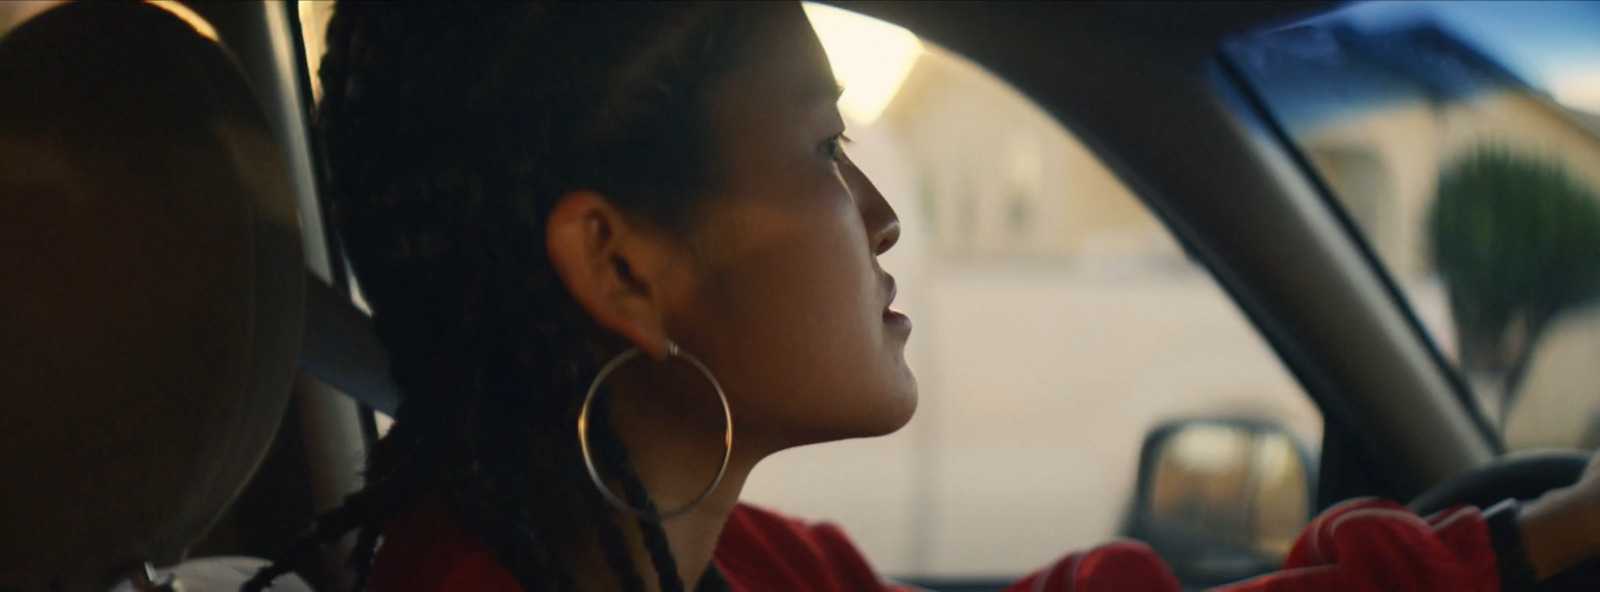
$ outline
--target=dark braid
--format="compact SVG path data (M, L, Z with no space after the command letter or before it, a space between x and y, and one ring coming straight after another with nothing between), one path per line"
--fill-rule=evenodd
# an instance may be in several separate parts
M593 434L593 444L601 462L621 482L624 492L624 498L631 506L648 514L658 514L658 509L651 499L628 458L625 446L610 422L597 422ZM663 528L659 521L640 517L636 521L658 577L658 584L662 592L683 592L684 586L681 580ZM608 393L604 396L597 397L594 412L598 417L609 417L609 405L611 398Z
M601 544L607 562L617 576L622 589L630 591L642 591L646 589L642 578L635 568L633 560L621 532L616 528L602 528L599 532L601 536ZM603 419L610 416L608 404L610 397L602 395L596 403L593 416L600 419L593 424L597 427L610 424ZM602 504L592 504L593 519L597 521L614 522L613 514ZM610 461L613 455L609 449L597 441L595 451L599 456L599 462L606 466L616 466ZM672 575L676 577L675 571Z
M385 505L386 501L378 499L393 492L387 488L368 488L347 497L344 504L340 508L319 517L309 533L276 562L264 568L242 586L243 592L258 592L266 588L275 578L293 571L293 566L309 560L326 541L335 539L357 526L363 517L371 513L373 508Z
M332 218L373 312L374 330L390 351L393 377L405 395L390 432L369 455L366 487L317 521L311 533L244 587L256 591L315 556L321 546L359 528L351 561L363 586L386 519L433 499L459 517L465 530L482 539L528 592L575 590L569 544L578 533L592 533L623 591L646 590L616 516L589 483L573 431L583 393L599 368L592 348L612 343L566 292L545 254L544 227L550 209L568 190L597 190L619 207L677 233L690 224L714 178L714 145L704 96L743 54L762 8L743 4L469 3L339 3L328 29L328 51L319 73L325 92L315 118ZM654 507L608 421L601 420L601 454L635 506ZM684 590L660 523L639 523L663 592Z
M643 535L644 542L659 577L659 585L662 592L684 592L684 584L678 574L678 569L662 524L657 520L642 518L635 520ZM630 504L643 509L648 513L655 513L657 508L648 495L632 465L625 460L617 465L617 470Z
M594 443L602 461L614 473L622 486L625 500L632 506L648 514L657 514L658 510L628 458L625 445L609 422L598 424L594 432ZM653 565L658 573L661 592L683 592L683 586L662 525L659 521L640 517L636 522L642 534ZM610 397L599 397L596 406L597 413L605 417Z
M369 523L359 526L356 544L352 550L348 564L355 572L355 577L352 589L357 590L363 590L370 574L370 561L376 548L381 528Z

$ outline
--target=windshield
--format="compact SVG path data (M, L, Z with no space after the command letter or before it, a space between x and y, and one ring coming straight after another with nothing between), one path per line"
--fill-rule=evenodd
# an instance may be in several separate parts
M1473 399L1511 448L1600 447L1600 223L1600 59L1600 2L1374 2L1354 4L1320 17L1236 39L1227 49L1228 58L1262 99L1398 286L1434 341L1472 386Z

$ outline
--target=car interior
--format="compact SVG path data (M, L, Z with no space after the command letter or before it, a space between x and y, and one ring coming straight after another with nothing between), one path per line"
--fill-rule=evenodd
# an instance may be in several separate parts
M0 590L189 589L234 589L266 560L284 554L318 514L360 487L364 455L401 399L318 195L319 157L309 137L315 73L305 65L321 41L305 37L300 3L267 0L234 2L20 3L0 10L0 342ZM1309 397L1325 421L1320 443L1280 445L1304 467L1302 519L1349 497L1378 496L1407 502L1424 514L1464 502L1486 506L1508 497L1528 499L1577 479L1590 455L1576 448L1510 452L1449 356L1441 351L1358 225L1224 46L1241 34L1281 26L1344 7L1342 2L839 2L830 5L897 25L1005 80L1079 138L1163 223L1188 257L1206 269ZM1244 549L1248 560L1207 564L1194 544L1170 537L1140 509L1159 492L1155 456L1182 426L1168 424L1148 436L1126 533L1154 544L1194 590L1252 577L1276 566ZM272 590L340 590L351 586L347 542ZM1021 573L969 577L891 576L931 591L998 590ZM1546 589L1590 589L1600 571L1588 564ZM1209 422L1277 447L1270 425Z

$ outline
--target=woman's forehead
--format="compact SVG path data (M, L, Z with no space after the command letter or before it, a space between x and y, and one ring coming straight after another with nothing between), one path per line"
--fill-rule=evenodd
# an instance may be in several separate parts
M833 74L828 58L809 21L798 3L771 4L754 26L760 27L746 62L736 69L729 91L740 94L754 93L771 107L778 102L787 107L807 109L835 104L841 89Z

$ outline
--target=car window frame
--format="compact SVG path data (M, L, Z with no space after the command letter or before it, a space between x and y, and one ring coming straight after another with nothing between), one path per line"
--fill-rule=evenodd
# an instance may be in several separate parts
M1469 383L1459 369L1449 358L1422 320L1392 272L1381 259L1375 246L1343 203L1325 177L1316 167L1307 152L1296 142L1285 121L1272 110L1260 86L1251 81L1238 62L1239 47L1248 37L1240 36L1229 40L1217 53L1217 63L1228 78L1249 100L1251 109L1262 119L1283 150L1310 184L1378 280L1415 338L1429 353L1433 363L1450 384L1457 400L1495 447L1497 456L1504 455L1507 450L1501 434L1496 430L1476 401ZM1305 16L1306 21L1350 8L1346 5L1331 10Z

